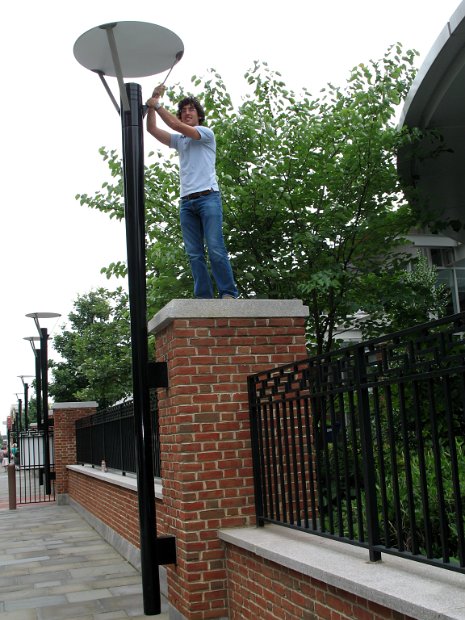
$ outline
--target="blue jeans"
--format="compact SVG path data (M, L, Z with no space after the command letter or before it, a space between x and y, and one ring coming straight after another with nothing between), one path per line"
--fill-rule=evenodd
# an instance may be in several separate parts
M235 283L227 251L224 242L222 227L223 219L220 193L216 191L207 195L189 200L181 200L180 215L181 228L186 252L188 256L194 281L194 297L199 298L214 298L214 292L211 278L207 266L205 252L205 245L207 249L211 268L220 298L226 295L237 297L238 293Z

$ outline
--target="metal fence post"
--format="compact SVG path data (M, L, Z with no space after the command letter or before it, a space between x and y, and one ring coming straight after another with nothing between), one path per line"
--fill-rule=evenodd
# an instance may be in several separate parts
M8 480L9 502L9 510L15 510L17 506L16 503L16 469L14 464L9 464L7 468L8 474Z
M264 508L262 490L262 479L260 461L260 457L258 425L258 409L254 378L250 375L247 379L248 383L249 408L251 432L252 456L254 478L255 507L257 526L264 526L265 523L263 517Z
M358 405L360 420L360 436L362 455L364 486L366 503L367 525L367 536L369 548L370 562L381 561L381 553L373 548L380 543L379 533L379 524L377 504L375 469L371 427L369 394L367 383L368 378L367 373L364 345L359 345L356 350L356 368L358 388Z

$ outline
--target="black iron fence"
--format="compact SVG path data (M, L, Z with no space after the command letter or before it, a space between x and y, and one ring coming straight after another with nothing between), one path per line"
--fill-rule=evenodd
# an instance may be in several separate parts
M18 450L14 459L16 470L16 482L17 500L19 504L26 504L44 502L54 502L56 497L55 484L54 436L53 427L48 429L48 441L44 442L44 431L24 431L19 433ZM48 446L49 456L50 493L48 493L45 475L45 466L44 449L46 444Z
M89 464L100 467L103 460L107 468L127 473L136 473L136 454L133 400L116 405L76 421L76 440L77 460L78 464ZM156 395L152 393L150 403L153 419L154 477L160 477L160 458L157 403Z
M382 553L389 553L459 571L465 571L464 505L465 495L465 312L451 317L251 376L248 380L252 433L257 520L260 526L268 522L294 528L367 548L373 561L380 559Z

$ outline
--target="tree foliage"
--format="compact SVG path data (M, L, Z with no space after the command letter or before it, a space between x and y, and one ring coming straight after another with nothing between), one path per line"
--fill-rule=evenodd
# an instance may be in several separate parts
M68 316L69 326L54 337L54 348L61 357L61 361L49 361L53 377L49 392L57 402L66 402L96 400L101 407L108 406L131 393L131 352L129 344L130 328L127 296L119 287L115 292L101 288L79 296L74 303L74 309Z
M415 51L404 52L399 43L388 50L382 59L353 67L345 87L328 84L315 98L306 90L299 96L287 88L280 75L257 61L245 77L249 91L236 111L220 75L212 69L207 78L192 77L193 91L205 107L208 125L214 130L217 140L217 173L223 197L225 236L241 297L301 298L309 307L308 335L316 353L333 347L336 327L359 310L384 316L382 330L399 325L398 309L404 306L402 299L411 298L415 283L399 276L411 258L398 250L405 243L402 237L415 223L415 215L403 199L396 169L397 149L412 137L396 128L395 115L414 78ZM149 316L172 299L192 296L191 274L183 248L178 219L178 179L177 156L155 151L146 169L147 276ZM81 204L107 212L110 217L124 218L121 165L117 152L102 150L114 179L94 195L78 195ZM109 275L125 275L125 263L114 262L103 270ZM168 93L172 107L182 94L178 85Z
M450 301L450 290L443 284L438 284L437 268L430 266L426 257L419 252L413 259L409 269L394 271L380 283L371 290L367 287L365 303L366 314L359 313L353 321L346 321L346 326L358 327L365 339L386 333L398 331L444 316L446 312L447 305ZM402 290L402 295L392 295L392 291Z

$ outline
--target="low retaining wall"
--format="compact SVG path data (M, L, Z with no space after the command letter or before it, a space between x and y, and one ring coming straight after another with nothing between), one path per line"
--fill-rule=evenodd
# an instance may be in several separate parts
M130 543L139 549L140 532L139 525L137 488L133 490L114 484L111 481L79 473L75 470L70 470L68 476L68 496Z
M356 595L334 587L324 582L313 579L260 557L252 553L231 545L227 545L227 558L229 609L229 620L259 620L282 618L309 620L319 619L338 620L346 619L381 620L411 620L411 617L397 612Z

